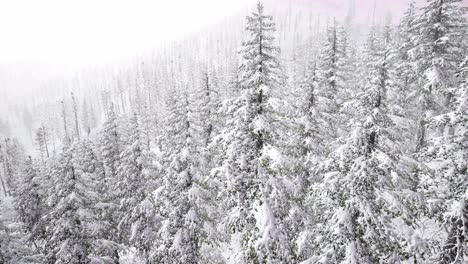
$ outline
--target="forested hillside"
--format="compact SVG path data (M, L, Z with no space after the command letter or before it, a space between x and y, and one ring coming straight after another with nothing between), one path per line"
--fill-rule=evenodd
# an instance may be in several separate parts
M35 148L32 152L16 136L15 128L0 120L0 263L77 263L194 263L269 264L282 263L323 264L426 263L455 264L468 263L468 177L468 47L466 11L461 0L428 0L420 8L413 1L397 22L374 16L365 23L354 20L352 7L346 17L325 19L297 9L278 10L258 3L247 18L230 17L220 26L177 42L124 68L83 73L68 83L49 83L49 90L60 100L39 97L25 109L17 109Z

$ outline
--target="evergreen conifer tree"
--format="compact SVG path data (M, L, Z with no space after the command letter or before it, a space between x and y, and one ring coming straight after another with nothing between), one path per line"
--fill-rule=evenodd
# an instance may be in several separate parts
M288 207L288 202L285 198L283 177L276 172L273 164L279 153L275 140L279 138L274 126L276 117L275 113L276 101L272 97L284 83L284 79L276 55L279 50L273 43L275 27L271 16L264 14L264 6L258 2L256 12L247 18L247 24L246 28L251 38L243 44L241 54L242 62L239 68L239 95L225 104L229 118L222 136L224 140L224 160L220 169L226 180L226 188L222 191L226 196L225 202L228 209L226 221L228 229L231 233L231 245L234 249L227 263L290 263L294 261L289 238L286 229L287 224L286 219Z

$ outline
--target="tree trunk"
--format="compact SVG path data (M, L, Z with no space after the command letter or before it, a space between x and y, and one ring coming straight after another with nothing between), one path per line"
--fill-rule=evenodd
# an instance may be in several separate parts
M426 126L425 128L426 122L424 116L420 118L418 125L417 135L416 144L416 151L418 151L422 149L424 147L425 143L426 131Z

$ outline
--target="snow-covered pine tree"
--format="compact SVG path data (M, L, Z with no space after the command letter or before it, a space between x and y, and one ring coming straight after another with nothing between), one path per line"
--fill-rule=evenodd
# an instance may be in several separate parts
M44 249L46 263L62 264L60 263L70 263L82 264L90 262L91 246L93 241L89 231L89 226L92 222L93 215L90 209L92 205L92 199L96 196L92 192L85 174L76 167L76 155L80 155L76 152L75 145L64 149L55 162L53 171L51 177L54 186L50 191L48 199L48 203L50 210L41 220L47 223L46 230L46 235Z
M23 162L26 160L25 151L23 147L16 138L5 138L0 144L0 162L3 168L3 177L0 179L5 196L14 195L19 183L20 175Z
M37 246L33 246L30 239L30 234L22 223L17 221L16 217L17 217L16 213L13 208L12 203L13 202L12 197L4 197L0 202L0 210L3 214L0 214L0 263L10 264L8 263L23 264L28 264L43 263L43 254L38 253L39 249Z
M406 143L404 147L406 151L414 151L414 132L416 129L416 123L419 118L417 108L419 107L416 103L415 99L418 95L418 86L416 70L413 51L414 51L414 26L417 15L416 11L415 1L412 0L409 5L398 25L391 45L391 53L390 68L394 68L394 80L395 86L398 90L391 99L394 101L394 108L390 110L392 114L401 118L398 124L405 127L404 136Z
M83 98L82 109L81 118L81 122L83 126L83 128L87 135L89 135L91 131L91 125L90 118L91 113L89 111L87 101L84 99Z
M466 180L468 176L468 82L467 76L468 70L468 56L461 66L460 76L464 79L453 92L450 105L451 111L434 117L429 120L429 128L433 129L446 128L443 134L428 141L427 146L420 151L419 155L433 171L433 176L424 178L422 186L430 201L429 208L435 218L447 232L447 237L445 241L440 241L442 245L439 262L443 264L456 263L464 263L468 261L466 242L466 231L468 227L468 185Z
M163 149L166 162L163 196L165 200L161 209L162 214L165 219L160 232L160 243L154 251L154 261L161 263L217 263L221 260L212 247L204 254L205 246L216 244L216 237L212 236L214 226L210 219L211 215L209 208L213 211L213 205L209 198L210 193L207 189L205 179L207 175L203 175L199 158L201 143L202 138L194 125L194 109L186 92L177 98L175 93L170 97L169 119L172 123L170 128L166 131L165 139L170 141L173 145L164 145L171 147Z
M412 0L409 5L398 25L397 29L396 40L394 43L397 63L396 68L396 75L401 83L401 87L407 87L413 84L414 85L416 76L415 75L412 55L410 51L412 51L414 47L414 27L417 14L416 13L416 9L415 2L416 1Z
M301 85L301 93L300 99L297 100L300 104L298 109L300 112L299 116L300 120L298 120L301 125L301 129L302 139L300 144L303 148L302 151L302 155L308 157L308 160L312 162L317 159L324 156L327 151L327 143L331 138L332 134L327 135L326 128L332 129L331 128L330 124L328 124L326 119L320 114L321 107L325 107L319 103L322 98L319 94L318 79L317 69L315 65L309 65L304 79Z
M201 86L202 87L198 89L196 97L197 103L198 120L202 129L203 145L207 146L211 143L213 138L217 133L219 129L219 125L217 124L220 120L219 114L220 100L219 88L214 75L212 71L207 70L202 74Z
M413 160L399 151L399 133L388 113L390 107L389 92L392 88L392 82L387 62L388 58L388 50L384 53L370 54L374 62L365 68L371 69L365 89L357 95L356 115L351 122L353 129L349 136L340 140L341 144L319 168L323 171L323 181L315 185L316 202L314 206L321 223L314 226L319 235L316 240L317 250L311 259L313 263L397 263L408 258L408 235L402 232L406 227L409 231L414 220L413 215L414 205L419 198L413 190L415 184L412 172ZM395 228L399 225L400 229Z
M337 25L337 30L338 50L340 51L341 59L338 64L339 68L339 74L343 81L343 85L342 90L340 94L341 97L339 101L343 102L349 99L353 94L353 90L358 82L357 77L354 73L355 73L355 68L357 64L357 52L356 41L352 37L349 31L350 29L345 27L341 25ZM341 105L342 115L343 113L343 105Z
M119 196L118 191L110 186L116 186L118 182L118 174L117 172L120 165L120 157L122 150L122 145L121 132L119 129L119 123L112 103L107 115L107 119L104 123L103 130L101 131L100 154L99 156L104 166L104 185L106 189L105 196L105 203L101 204L106 207L103 210L105 220L109 225L106 231L108 234L107 239L116 243L120 242L117 230L119 215Z
M195 112L192 119L195 130L197 132L194 136L197 140L197 151L200 157L198 165L201 177L198 182L203 188L203 196L206 201L203 210L206 218L211 226L206 231L206 241L210 241L210 243L204 243L201 249L204 260L208 260L214 263L222 263L222 257L220 256L219 245L222 234L213 226L220 221L223 210L217 202L223 182L221 178L214 172L214 168L218 167L222 160L222 143L218 140L218 136L224 122L224 117L220 111L221 103L221 87L218 77L213 69L207 69L202 73L201 86L194 96L194 100Z
M101 108L104 113L104 118L107 119L109 114L109 110L114 108L113 104L111 101L109 88L108 90L106 86L106 88L101 89L99 97L101 102L100 104L102 108Z
M224 141L223 163L219 170L223 174L227 184L223 192L225 199L225 205L228 209L225 222L231 235L230 242L232 249L227 263L290 263L294 262L289 238L286 229L286 221L288 202L285 198L283 177L274 170L274 164L281 154L275 146L280 126L275 126L275 109L277 101L272 98L272 94L278 93L284 83L284 79L276 55L280 49L273 45L275 26L272 17L264 14L264 6L258 2L256 12L247 17L247 24L246 28L251 38L244 43L241 52L242 62L239 68L239 91L238 96L224 104L228 117L226 127L221 136Z
M117 176L118 182L117 187L120 200L121 211L125 215L139 202L144 198L144 189L145 181L143 174L144 165L143 148L141 142L140 129L137 115L136 113L129 119L129 127L128 144L122 152L121 152L119 160L119 166L117 170ZM121 232L128 232L129 229L127 225L122 227ZM121 220L125 221L126 216L122 216Z
M81 115L81 123L85 132L88 136L90 134L92 129L96 127L97 123L96 117L92 105L85 99L83 99L82 105L81 110L82 108Z
M92 214L92 223L88 227L89 234L92 239L92 249L90 253L91 263L118 263L119 259L118 251L122 248L117 242L110 240L115 238L115 221L112 221L115 214L116 206L113 199L108 192L114 188L108 185L105 176L105 171L103 163L97 153L96 145L91 141L86 139L79 142L77 146L78 156L75 156L75 165L83 174L90 192L95 195L90 198L90 214Z
M47 193L45 183L45 179L30 156L25 162L23 171L22 171L20 183L18 186L17 194L15 198L15 209L18 215L19 220L24 223L26 230L31 234L30 241L38 241L42 239L44 234L44 222L40 221L42 217L46 214L48 209L46 203Z
M120 157L122 146L120 132L118 127L118 123L117 116L114 110L113 106L111 106L108 113L108 117L104 124L102 132L101 155L102 156L105 169L105 174L107 179L109 183L116 182L117 180L117 170L119 165Z
M312 215L307 204L309 202L308 195L311 184L317 180L314 169L318 163L328 152L328 145L333 138L334 134L327 132L333 128L329 125L329 120L322 115L319 102L321 99L319 95L317 66L311 63L308 66L303 80L300 86L294 93L292 105L294 106L292 116L288 122L288 127L293 128L283 146L283 155L288 156L287 163L284 173L289 175L293 183L289 198L293 206L291 213L291 217L295 223L290 231L295 238L296 242L296 254L299 260L304 260L309 257L314 247L311 242L313 220L311 219Z
M189 196L189 190L193 185L193 178L198 176L199 170L197 164L193 164L193 155L197 155L193 136L194 131L193 122L190 115L192 110L189 105L188 94L181 94L182 99L179 99L179 108L176 127L179 140L178 145L180 148L170 156L171 164L167 171L165 186L168 195L169 207L166 223L169 241L168 256L173 260L165 259L163 263L196 263L201 259L199 243L200 228L198 220L198 212Z
M344 102L344 97L347 92L345 89L346 77L345 70L347 42L346 34L344 30L341 30L334 20L332 25L327 28L325 42L318 60L318 92L322 98L321 101L322 114L331 121L334 127L332 131L337 133L333 136L338 137L343 128L339 127L340 119L338 114Z
M181 126L186 122L183 110L181 106L180 92L176 90L171 90L167 96L165 105L166 111L166 117L163 121L164 126L160 133L158 140L160 148L159 162L161 165L161 174L164 175L160 187L153 193L156 199L157 213L163 222L161 227L158 231L157 238L150 253L150 259L160 263L169 263L175 259L171 253L172 241L175 231L170 225L170 216L172 208L171 199L172 192L171 188L171 184L176 184L169 177L169 172L172 168L172 161L175 154L180 152L182 148L181 142L183 142Z
M200 169L205 178L205 183L208 184L209 188L212 192L212 196L215 197L217 192L220 188L221 182L217 176L210 172L221 163L220 146L219 141L216 140L223 123L223 118L220 112L221 102L220 88L217 77L213 71L208 69L201 74L201 80L200 87L193 96L194 100L193 104L195 108L193 118L193 126L196 127L197 132L198 150L200 153Z
M466 48L464 40L467 29L467 23L465 15L465 10L461 5L462 0L428 0L425 6L421 9L421 13L417 18L412 29L415 47L411 52L415 55L419 88L419 103L420 107L419 111L420 115L417 132L416 150L423 148L427 140L427 136L426 125L431 116L436 115L448 107L452 96L452 91L456 85L457 81L454 77L458 66L465 54Z
M151 107L147 104L140 119L141 135L141 139L142 143L147 150L148 148L149 150L152 139L153 134L155 134L155 129L153 128L157 125L157 120L156 116L152 111Z
M40 234L38 226L36 222L40 216L36 207L44 205L35 199L35 193L33 190L31 194L25 192L29 191L28 184L35 184L30 182L24 183L23 173L29 173L26 177L30 176L34 177L35 172L24 169L27 165L29 160L24 157L22 147L16 139L6 139L0 143L0 176L4 192L0 196L0 263L18 263L22 264L42 262L42 256L37 253L38 249L35 239L41 239L40 235L31 234L29 228ZM21 216L18 215L18 211L14 210L18 207L17 199L21 196L24 198L29 195L31 203L25 202ZM22 220L28 220L27 224L22 222ZM28 209L31 205L31 210Z
M74 94L73 92L71 93L72 109L74 121L74 135L77 140L80 140L80 131L79 120L78 115L79 117L77 101Z
M63 128L63 144L68 146L71 142L70 134L69 133L68 115L67 107L65 101L63 100L62 99L60 103L61 105L61 116Z
M49 158L49 147L48 145L49 137L48 133L44 124L40 124L42 125L35 131L35 136L34 140L41 157L41 160L43 163L45 158Z
M149 151L142 142L141 129L137 114L136 113L129 119L129 127L128 144L122 152L120 156L120 164L118 170L118 182L117 187L119 191L118 195L120 199L120 221L118 226L120 236L127 245L136 247L143 255L145 259L148 259L148 255L157 234L158 220L155 214L155 207L153 199L149 191L156 190L155 181L149 177L149 173L155 173L150 166L151 159L155 158L150 155Z

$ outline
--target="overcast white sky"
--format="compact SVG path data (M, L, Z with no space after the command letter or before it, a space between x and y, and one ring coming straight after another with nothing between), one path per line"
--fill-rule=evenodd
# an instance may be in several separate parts
M255 2L248 0L0 0L0 63L30 63L34 62L60 64L83 64L109 62L115 59L126 58L138 52L149 50L156 45L164 41L169 41L201 28L211 23L215 23L226 16L234 14L248 2Z
M258 0L0 0L0 66L15 68L24 66L28 68L37 65L44 69L50 66L54 68L65 66L69 68L81 68L90 65L110 64L131 58L138 54L150 51L163 42L168 42L217 22L227 16L236 14L245 6L253 7ZM310 8L319 13L345 14L350 0L264 0L268 2L273 1L277 4L293 2L300 8ZM379 9L391 11L398 14L407 6L408 0L355 0L359 16L368 16L375 1ZM418 3L426 0L417 0Z

